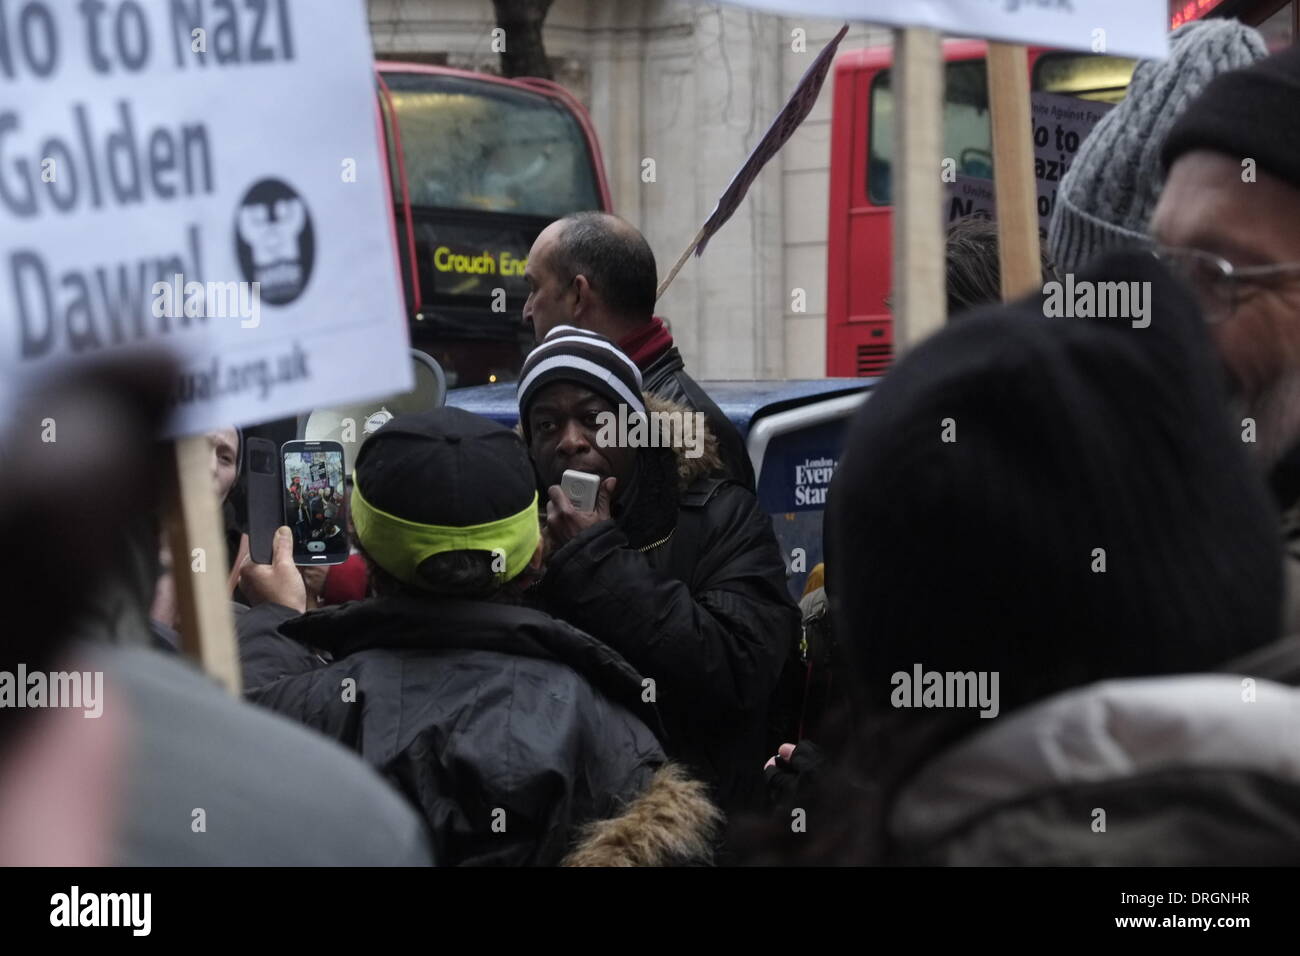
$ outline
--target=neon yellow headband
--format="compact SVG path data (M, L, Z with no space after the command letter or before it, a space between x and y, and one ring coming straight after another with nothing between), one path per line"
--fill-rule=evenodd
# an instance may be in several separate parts
M434 554L465 550L494 552L505 560L502 583L514 579L529 564L540 538L540 531L536 492L528 506L516 514L487 523L461 527L431 525L409 521L375 508L362 496L359 484L354 482L350 503L352 520L358 537L369 556L386 571L404 583L419 585L416 570L423 561Z

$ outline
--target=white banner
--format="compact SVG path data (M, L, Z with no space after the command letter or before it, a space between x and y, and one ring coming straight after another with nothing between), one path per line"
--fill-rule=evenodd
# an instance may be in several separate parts
M184 364L170 433L191 435L219 425L242 424L401 391L411 386L411 360L378 126L372 52L363 0L286 0L90 0L27 0L0 4L0 376L19 385L68 361L144 345L171 348Z
M824 17L897 27L926 27L951 35L1146 58L1163 58L1167 55L1168 7L1166 0L726 0L734 4L790 17Z

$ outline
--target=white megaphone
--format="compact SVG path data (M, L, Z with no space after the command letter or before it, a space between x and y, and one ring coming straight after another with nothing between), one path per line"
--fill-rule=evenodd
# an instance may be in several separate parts
M405 413L432 410L444 406L447 392L446 375L438 362L424 352L411 349L415 384L412 390L398 395L342 406L315 410L298 418L298 437L305 440L318 441L339 441L344 448L345 474L352 474L357 453L367 438L393 417Z

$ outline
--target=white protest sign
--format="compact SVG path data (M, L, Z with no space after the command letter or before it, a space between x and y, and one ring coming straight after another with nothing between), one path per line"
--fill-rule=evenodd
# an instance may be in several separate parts
M223 424L242 424L402 391L412 386L408 339L379 132L368 24L363 0L242 0L12 0L0 3L0 376L17 384L67 362L138 346L168 347L183 363L170 433L193 434Z
M1045 239L1051 216L1057 202L1060 182L1087 136L1113 105L1057 94L1037 92L1030 96L1033 121L1034 161L1040 238ZM960 170L946 188L945 224L966 216L995 219L995 188L992 179L961 174Z
M994 184L992 180L959 174L954 181L946 184L945 226L957 220L968 217L996 220L996 208Z
M738 5L791 17L825 17L898 27L925 27L950 35L1146 58L1164 58L1167 54L1168 6L1166 0L726 0Z

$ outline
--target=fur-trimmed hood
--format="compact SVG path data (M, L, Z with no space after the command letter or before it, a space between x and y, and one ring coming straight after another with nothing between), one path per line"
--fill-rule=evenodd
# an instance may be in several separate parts
M698 421L703 422L702 454L693 458L687 456L688 449L683 445L675 445L672 449L676 458L680 490L684 490L697 480L720 472L723 467L717 438L702 412L695 412L686 405L646 392L643 396L648 414L665 413L677 415L699 415Z
M646 790L626 806L620 815L588 824L582 830L575 846L562 862L561 866L578 867L686 866L711 865L723 822L723 813L710 801L705 784L691 778L677 765L667 764L657 771Z

